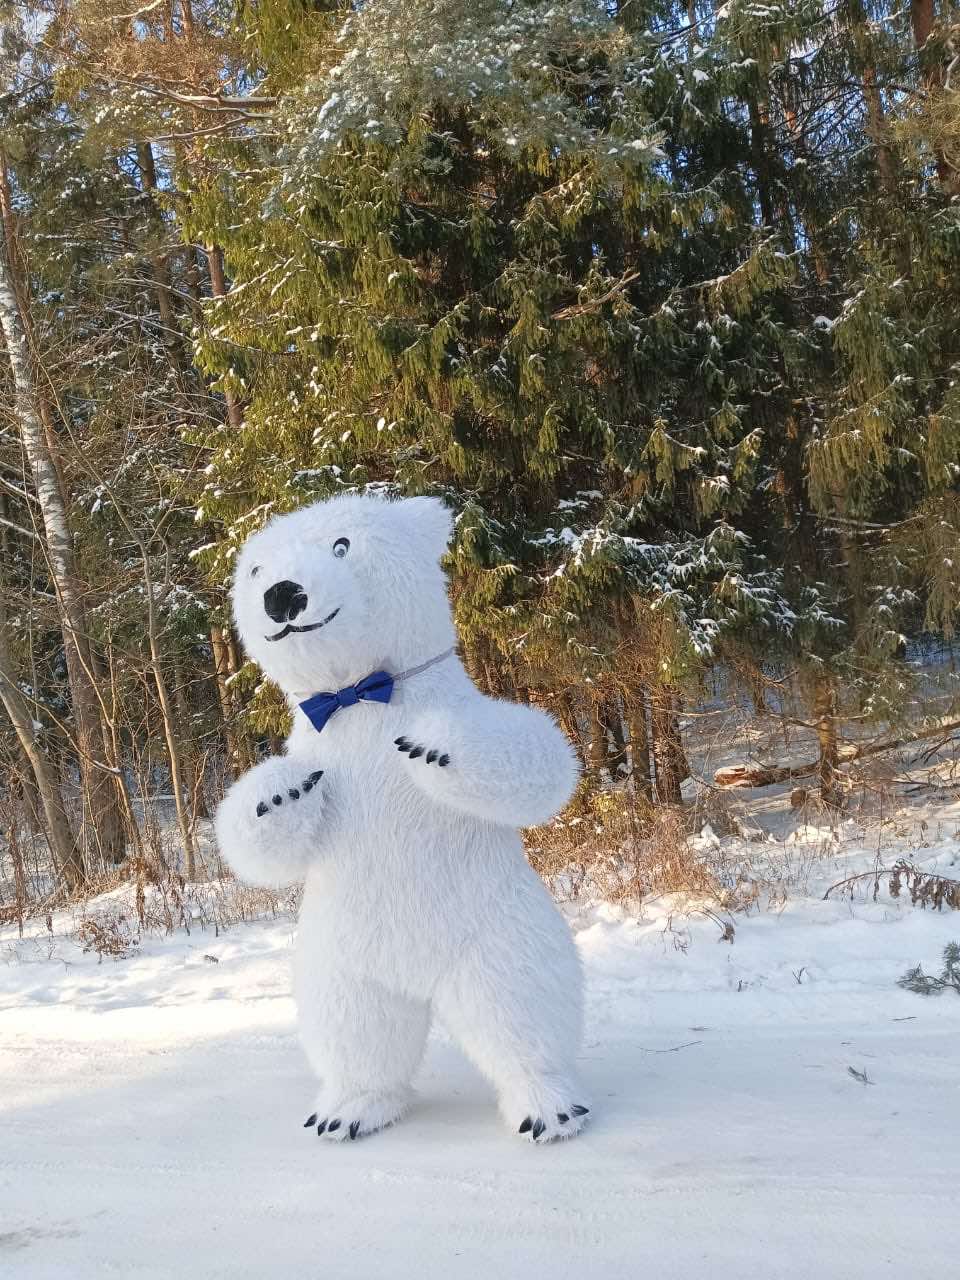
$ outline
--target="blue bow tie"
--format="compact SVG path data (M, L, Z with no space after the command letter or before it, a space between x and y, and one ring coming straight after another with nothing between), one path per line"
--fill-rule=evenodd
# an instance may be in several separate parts
M336 692L318 692L298 705L318 732L322 731L330 717L341 708L352 706L363 700L389 703L394 689L394 678L389 672L377 671L369 675L354 685L345 687Z

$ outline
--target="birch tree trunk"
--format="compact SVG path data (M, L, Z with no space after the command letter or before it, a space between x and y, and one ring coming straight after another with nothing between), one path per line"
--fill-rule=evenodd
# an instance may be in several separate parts
M24 449L31 469L42 520L47 564L57 593L85 805L84 838L86 872L92 871L94 853L109 864L121 862L126 844L117 803L113 771L103 761L103 731L86 641L85 614L82 595L75 571L73 546L60 479L40 416L30 350L11 268L10 247L5 238L5 252L0 253L0 321L14 382L14 410Z

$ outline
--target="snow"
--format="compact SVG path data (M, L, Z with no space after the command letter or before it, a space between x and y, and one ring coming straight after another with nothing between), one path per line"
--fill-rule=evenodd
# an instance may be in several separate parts
M131 957L117 961L82 954L67 916L0 933L0 1127L0 1270L21 1280L202 1276L206 1280L322 1275L327 1280L381 1276L452 1280L689 1275L741 1280L747 1266L766 1280L903 1276L924 1280L950 1275L960 1241L957 1099L960 1086L960 998L922 998L896 987L896 978L917 962L934 971L945 943L960 936L960 915L922 911L884 892L822 901L822 883L838 877L835 858L779 907L734 914L735 940L723 943L716 920L666 899L646 904L640 919L608 904L568 907L587 975L588 1025L582 1062L593 1122L575 1142L540 1149L503 1130L489 1088L441 1035L432 1039L419 1083L419 1102L399 1127L354 1144L327 1147L302 1127L314 1089L296 1039L289 971L294 924L287 918L143 940ZM922 855L948 875L960 849L955 836L945 832Z

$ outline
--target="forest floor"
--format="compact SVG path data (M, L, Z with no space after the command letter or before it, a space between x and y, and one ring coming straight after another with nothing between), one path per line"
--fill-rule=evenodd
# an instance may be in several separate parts
M223 1280L280 1277L541 1280L677 1275L741 1280L747 1269L764 1280L874 1280L879 1275L939 1280L954 1269L960 1245L960 997L922 997L897 987L897 977L917 963L936 973L944 944L960 937L960 914L920 909L865 880L850 895L822 900L825 886L875 863L875 838L860 827L838 841L801 829L781 849L804 872L779 899L716 918L668 898L645 904L640 917L601 903L567 905L587 976L588 1027L581 1065L592 1105L590 1126L577 1141L545 1148L528 1144L502 1127L489 1087L438 1032L429 1044L414 1109L395 1130L332 1147L301 1127L312 1096L312 1081L297 1042L290 989L291 917L142 938L125 959L84 953L68 915L0 931L0 1272L24 1280L80 1280L104 1276ZM886 864L902 854L954 878L960 865L960 805L951 805L933 826L900 825L881 855ZM117 890L99 906L113 908L129 890ZM720 940L727 919L734 924L733 941Z

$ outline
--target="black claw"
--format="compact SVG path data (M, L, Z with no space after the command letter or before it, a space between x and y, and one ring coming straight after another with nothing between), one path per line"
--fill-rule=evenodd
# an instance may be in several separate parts
M569 1116L567 1113L559 1112L557 1114L558 1123L564 1124L569 1121Z
M405 749L408 745L407 741L403 735L402 735L394 740L394 744L400 748Z
M313 772L309 775L308 780L311 784L316 784L323 775L324 770L318 770Z
M313 1112L304 1123L303 1127L308 1128L313 1127L317 1122L317 1114Z
M427 753L426 758L426 763L430 764L434 762L437 758L439 754L434 748Z
M326 1129L327 1125L327 1120L325 1119L317 1125L317 1135L320 1136L323 1134Z
M444 767L449 764L450 758L448 754L444 753L439 758L437 762L439 767Z
M300 796L300 791L295 788L291 788L288 792L289 797L294 800L298 799Z
M278 806L282 804L282 799L279 794L275 794L272 798L272 801L274 805Z
M533 1126L531 1135L534 1140L537 1140L544 1131L546 1127L542 1119L538 1118Z
M262 801L258 803L256 811L258 817L263 816L268 812L268 806Z
M412 744L405 740L398 744L398 750L403 753L410 751Z
M339 1118L336 1118L330 1122L328 1126L328 1132L334 1132L340 1128L341 1122Z
M360 1121L354 1121L349 1128L349 1135L351 1140L355 1140L358 1135L360 1127Z
M416 759L424 754L424 747L418 745L409 752L410 759Z
M306 779L301 785L301 789L305 794L310 792L313 788L313 783Z
M533 1123L531 1117L527 1116L523 1121L519 1127L519 1133L523 1134L527 1132L531 1129Z
M576 1104L571 1107L571 1112L575 1117L579 1117L588 1114L589 1108Z

